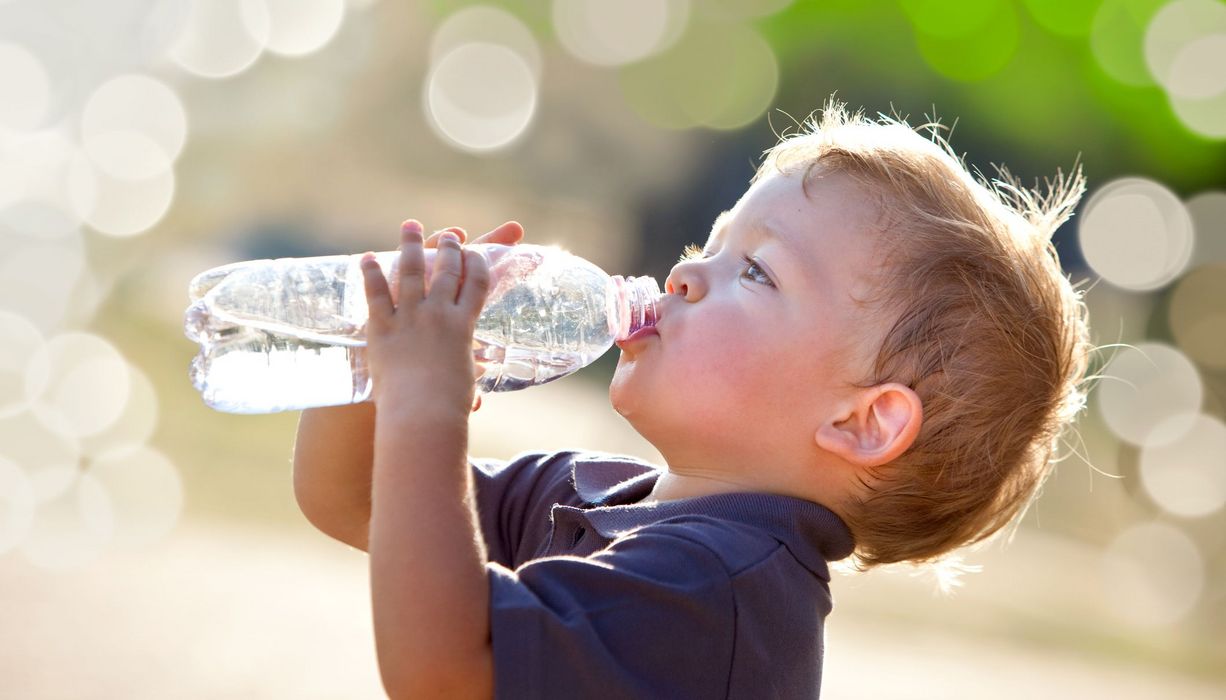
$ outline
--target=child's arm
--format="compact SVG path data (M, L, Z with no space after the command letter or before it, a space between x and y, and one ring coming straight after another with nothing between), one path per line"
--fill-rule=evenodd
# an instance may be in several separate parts
M370 317L367 328L368 353L376 405L369 538L373 616L377 655L383 684L391 697L493 697L493 663L489 627L489 585L485 571L486 556L472 502L472 478L467 462L467 422L474 395L473 329L490 284L485 261L475 253L462 251L457 238L445 236L440 243L428 291L424 291L425 266L419 224L407 222L402 233L400 290L394 303L385 280L371 255L362 260Z
M370 516L372 472L376 415L374 402L303 410L299 421L293 457L293 488L298 505L309 521L327 535L359 549L367 550ZM477 238L474 243L516 244L523 238L523 228L517 222L507 222ZM442 231L426 240L424 247L436 247ZM466 238L463 229L447 229L457 234L462 242Z
M375 419L375 408L373 402L303 410L299 421L293 459L293 484L296 501L306 518L322 532L340 541L362 550L367 550L370 513Z

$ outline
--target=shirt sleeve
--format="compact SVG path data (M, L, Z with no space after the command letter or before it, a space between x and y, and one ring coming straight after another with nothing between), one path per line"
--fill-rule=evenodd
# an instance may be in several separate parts
M497 698L531 698L723 697L727 695L735 629L735 602L728 570L712 550L688 536L684 527L661 523L630 533L589 557L550 557L537 559L513 571L496 563L487 564L491 593L490 618Z
M469 462L474 481L475 500L479 523L489 559L512 569L534 554L529 542L540 537L547 524L552 503L574 504L574 489L568 486L573 474L574 452L563 451L552 453L524 453L508 461L470 458Z

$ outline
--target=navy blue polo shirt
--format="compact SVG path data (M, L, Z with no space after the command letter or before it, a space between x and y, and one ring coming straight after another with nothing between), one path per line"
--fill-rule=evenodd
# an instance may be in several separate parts
M490 616L497 698L816 698L819 693L823 647L823 621L832 608L827 562L850 556L854 542L845 524L831 511L807 500L759 493L724 494L646 504L637 503L652 491L659 468L634 459L597 453L569 452L524 454L508 462L473 461L478 513L489 556Z

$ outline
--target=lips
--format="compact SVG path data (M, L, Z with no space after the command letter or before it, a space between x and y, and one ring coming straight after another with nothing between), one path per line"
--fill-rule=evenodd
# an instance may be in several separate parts
M636 331L625 339L616 341L616 345L624 351L628 347L641 342L647 338L653 336L659 336L658 332L654 326L646 326Z

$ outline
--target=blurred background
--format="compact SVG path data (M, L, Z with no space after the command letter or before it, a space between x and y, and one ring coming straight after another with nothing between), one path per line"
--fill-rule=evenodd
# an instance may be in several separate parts
M964 554L980 571L944 595L932 575L907 569L838 576L827 638L825 696L922 698L1039 697L1226 698L1226 3L1215 0L526 0L486 3L432 0L0 0L0 600L0 698L378 698L364 556L313 531L293 504L289 462L297 414L233 416L206 409L187 377L195 346L181 335L188 280L203 269L238 260L393 249L404 217L478 233L512 218L524 223L530 241L562 245L613 272L663 277L686 243L704 241L713 218L741 195L763 151L834 94L856 109L948 124L954 149L986 174L1003 162L1028 184L1083 163L1091 189L1055 242L1068 275L1085 289L1103 374L1060 465L1007 547L1000 541ZM660 458L607 405L613 352L573 377L535 389L488 397L473 421L472 454L506 458L523 450L580 447Z

